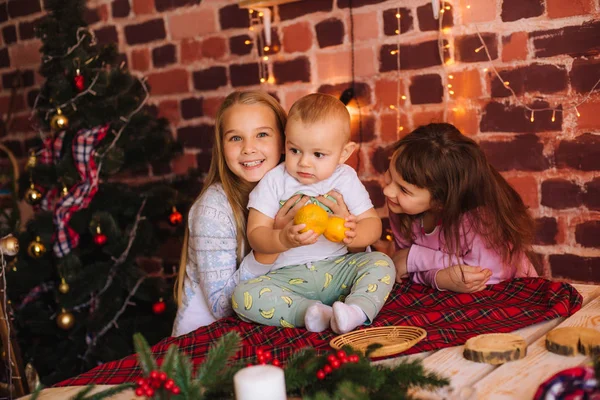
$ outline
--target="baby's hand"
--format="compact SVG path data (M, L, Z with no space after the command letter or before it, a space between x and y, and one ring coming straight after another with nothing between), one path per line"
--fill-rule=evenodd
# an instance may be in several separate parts
M345 217L345 222L344 226L348 229L345 232L345 237L343 241L346 246L348 246L352 243L355 238L357 234L356 232L357 222L356 223L357 218L355 215L349 214L349 215Z
M304 224L294 225L292 220L281 230L279 237L281 242L285 247L289 249L302 246L313 244L317 241L319 235L311 230L301 233L299 232L307 226Z

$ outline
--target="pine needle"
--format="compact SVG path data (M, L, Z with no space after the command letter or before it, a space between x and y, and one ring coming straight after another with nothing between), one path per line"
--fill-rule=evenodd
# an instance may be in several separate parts
M133 339L134 337L134 346L138 357L138 361L140 364L145 374L148 375L152 371L158 369L155 359L152 355L150 347L144 337L139 333L135 333Z
M231 358L237 353L240 347L241 338L238 332L232 331L220 337L215 344L209 351L207 356L197 373L196 379L205 386L209 386L210 382L214 381L214 377L218 374L225 368L228 361Z

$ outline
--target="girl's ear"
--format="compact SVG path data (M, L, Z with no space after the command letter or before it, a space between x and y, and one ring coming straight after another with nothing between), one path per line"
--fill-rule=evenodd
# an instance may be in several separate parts
M343 164L352 154L356 149L358 145L354 142L348 142L344 147L340 156L339 164Z

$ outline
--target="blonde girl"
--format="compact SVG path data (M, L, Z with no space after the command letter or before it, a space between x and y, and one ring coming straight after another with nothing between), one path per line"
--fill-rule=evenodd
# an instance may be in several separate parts
M384 193L390 213L390 222L398 250L393 257L397 272L397 281L408 275L412 281L441 289L465 292L481 291L487 285L515 277L538 276L533 266L534 259L531 247L534 234L535 224L520 196L488 162L482 150L473 140L463 135L452 124L434 123L416 129L396 144L385 179Z
M233 92L224 100L215 118L214 142L210 167L202 191L190 210L188 217L188 228L184 241L176 291L178 310L173 329L173 336L179 336L211 323L218 319L232 314L230 302L232 292L238 281L251 278L264 271L238 271L238 265L249 250L246 235L247 205L249 193L263 176L281 161L283 149L286 114L276 99L266 93L258 91ZM289 205L297 199L290 199L277 215L281 223L285 223L294 216L295 210Z

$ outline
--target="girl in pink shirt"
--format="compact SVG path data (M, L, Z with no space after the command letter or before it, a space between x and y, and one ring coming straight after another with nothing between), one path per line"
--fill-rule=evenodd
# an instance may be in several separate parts
M474 292L484 289L486 285L517 277L536 277L531 248L535 226L533 220L519 195L487 161L480 147L471 139L463 135L452 125L444 123L433 123L418 128L395 144L389 168L385 175L384 193L390 213L390 222L398 251L392 256L397 269L396 280L409 276L412 281L445 290L461 292Z

